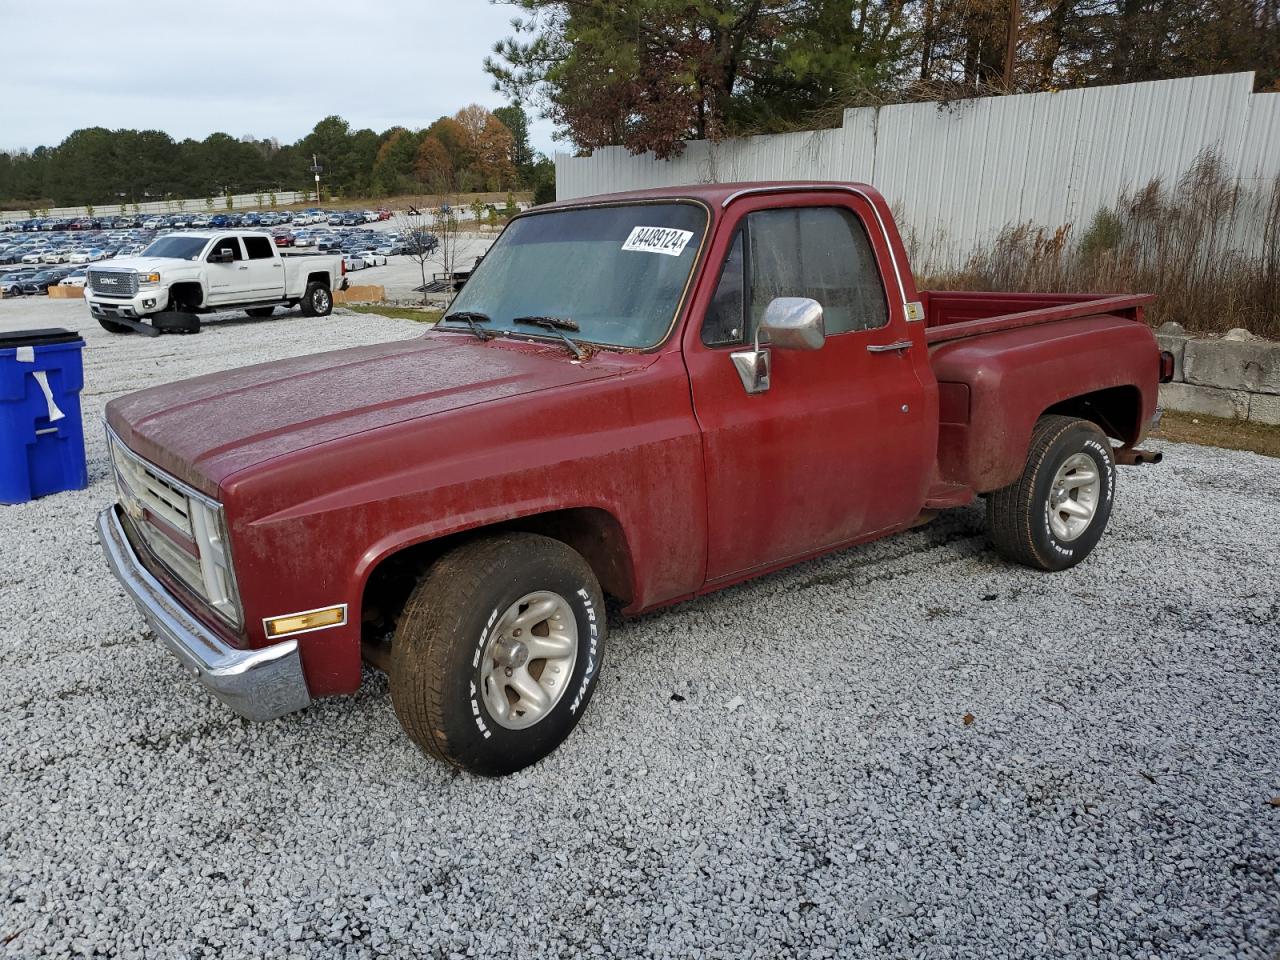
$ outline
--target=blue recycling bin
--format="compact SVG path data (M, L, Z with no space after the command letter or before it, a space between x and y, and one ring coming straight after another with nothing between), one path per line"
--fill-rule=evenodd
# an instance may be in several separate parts
M15 504L64 490L83 489L88 485L80 395L83 384L82 350L85 344L78 334L62 329L44 329L0 334L0 504Z

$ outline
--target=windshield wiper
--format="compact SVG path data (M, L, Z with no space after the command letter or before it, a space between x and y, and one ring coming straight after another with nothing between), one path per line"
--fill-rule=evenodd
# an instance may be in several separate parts
M549 316L525 316L513 318L512 323L526 325L537 326L547 330L561 338L578 360L584 359L585 353L576 342L566 335L563 330L571 330L576 331L580 329L579 324L572 320Z
M473 311L460 311L446 315L442 318L442 322L455 321L465 323L468 327L481 341L485 342L496 337L496 333L482 328L478 324L491 322L491 318L485 313Z

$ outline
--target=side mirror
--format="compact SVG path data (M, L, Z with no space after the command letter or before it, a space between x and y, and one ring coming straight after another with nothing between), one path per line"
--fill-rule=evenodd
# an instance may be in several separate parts
M234 254L230 249L222 248L212 252L208 258L208 262L222 264L234 262Z
M780 349L799 350L816 350L822 347L825 341L825 325L822 305L811 298L793 297L778 297L769 303L761 320L760 331L770 344Z

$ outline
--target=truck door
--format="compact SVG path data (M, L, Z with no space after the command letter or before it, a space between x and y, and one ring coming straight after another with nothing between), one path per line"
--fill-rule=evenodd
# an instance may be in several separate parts
M205 267L208 284L205 300L207 305L216 305L221 303L234 302L238 297L238 291L243 287L246 268L244 254L238 238L233 235L225 235L217 238L207 254ZM225 262L219 262L217 257L227 252L232 253L232 260Z
M272 239L262 236L246 235L242 237L247 256L247 290L245 299L269 300L284 298L284 275L283 262Z
M802 194L748 198L734 205L706 268L719 274L710 291L704 283L687 327L684 346L697 418L703 432L708 507L708 584L726 581L911 522L921 508L936 452L936 395L919 377L916 362L926 362L922 324L908 324L899 287L886 288L883 277L895 277L891 251L868 203L850 196L834 200ZM771 299L784 296L812 298L823 307L826 340L814 351L770 348L769 389L749 395L731 354L751 346L760 320Z

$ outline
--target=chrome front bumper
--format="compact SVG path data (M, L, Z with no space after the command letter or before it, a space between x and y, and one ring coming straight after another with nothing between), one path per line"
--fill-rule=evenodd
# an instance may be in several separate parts
M303 673L296 639L253 650L233 648L183 608L141 563L124 533L117 507L113 505L98 515L98 533L109 565L156 635L192 675L200 680L220 701L248 720L268 720L305 708L311 701Z

